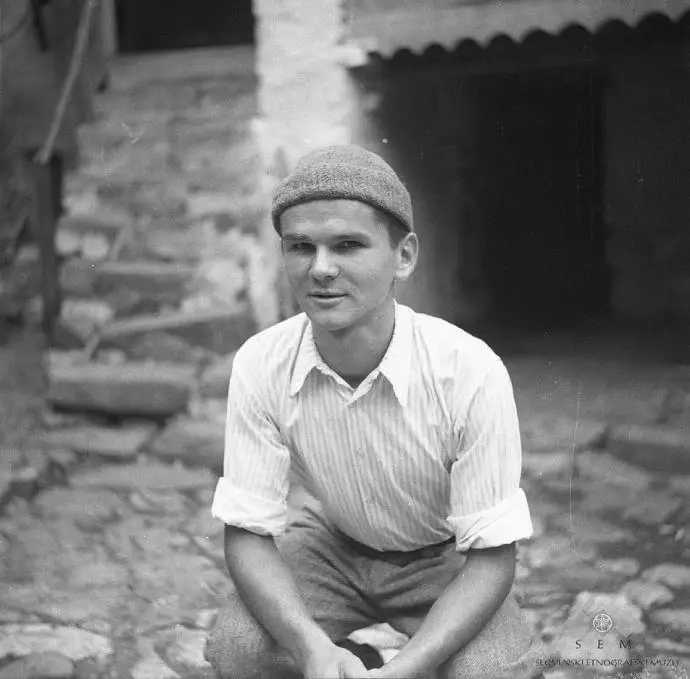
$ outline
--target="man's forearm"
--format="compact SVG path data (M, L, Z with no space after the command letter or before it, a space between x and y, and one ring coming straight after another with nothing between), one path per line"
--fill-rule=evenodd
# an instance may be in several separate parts
M305 666L310 656L331 645L329 638L310 616L302 600L292 576L279 553L272 538L260 536L237 528L225 527L225 558L232 579L244 603L254 616L274 638L281 647L287 650L301 669Z
M451 657L473 639L485 626L504 601L513 583L515 567L515 545L490 549L470 551L466 561L460 572L432 607L418 630L403 649L376 676L393 678L398 677L410 678L424 676Z

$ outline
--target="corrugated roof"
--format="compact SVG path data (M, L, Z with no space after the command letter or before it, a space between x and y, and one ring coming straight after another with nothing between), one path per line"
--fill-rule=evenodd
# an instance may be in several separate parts
M531 32L541 31L556 35L570 26L580 26L593 33L610 21L620 21L632 27L651 14L662 14L675 21L690 10L690 0L412 0L397 2L370 0L354 0L350 6L350 37L365 50L388 57L403 48L419 54L434 43L452 51L463 40L472 40L481 45L485 45L499 35L504 35L518 42Z

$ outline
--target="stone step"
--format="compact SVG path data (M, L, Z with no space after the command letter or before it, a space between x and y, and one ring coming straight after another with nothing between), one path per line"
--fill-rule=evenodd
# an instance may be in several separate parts
M146 333L163 332L180 337L191 343L220 355L227 354L238 349L243 343L257 331L257 325L247 305L237 309L226 309L144 316L116 321L102 328L94 349L115 347L127 353Z
M94 107L99 121L134 123L145 121L167 122L195 118L208 118L214 113L220 117L231 116L235 121L248 120L256 116L258 109L255 81L246 78L238 81L227 80L179 82L172 86L160 83L154 83L132 91L125 91L113 89L103 93L95 98Z
M133 227L133 222L124 214L120 213L103 211L91 214L69 214L63 215L60 219L57 227L58 231L70 231L82 235L90 233L100 233L105 235L112 240L119 234L121 230Z
M254 82L255 76L256 50L254 46L242 45L243 46L202 48L164 53L140 54L131 55L121 54L112 60L111 69L111 90L129 92L153 83L165 83L170 84L191 79L211 79L229 83L249 81Z
M48 366L49 391L46 398L52 406L64 409L102 412L118 416L135 415L154 418L164 418L185 410L196 382L196 367L178 364L133 362L122 365L112 365L93 363L78 364L65 361L52 361Z
M107 488L119 491L134 491L144 489L188 491L195 491L205 489L213 489L215 479L207 469L188 469L181 467L176 467L158 462L147 462L143 464L133 464L127 465L117 464L76 472L70 476L70 485L76 488Z
M166 428L147 448L147 452L163 460L169 461L178 460L189 466L204 466L221 476L222 471L224 444L224 422L202 421L183 416L172 421Z
M55 430L43 433L39 439L42 445L55 448L65 448L75 452L104 458L127 459L135 457L144 446L155 434L157 430L155 425L149 424L143 424L134 426L116 427L82 426Z
M202 374L200 380L199 391L201 398L214 399L223 399L227 398L228 392L229 381L236 352L232 352L206 368Z
M67 296L83 297L106 296L127 291L149 298L153 298L161 304L174 305L180 302L195 271L195 267L190 264L161 262L149 260L90 262L86 260L75 258L64 263L61 272L61 280L63 291Z
M90 214L71 214L63 216L58 223L56 234L56 250L63 257L80 257L90 261L100 261L117 257L126 244L132 240L135 232L135 225L127 216L120 213L109 214L105 212Z

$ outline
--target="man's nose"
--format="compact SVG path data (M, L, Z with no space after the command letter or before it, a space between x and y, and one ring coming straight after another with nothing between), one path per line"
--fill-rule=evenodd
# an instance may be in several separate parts
M327 248L318 248L313 259L310 272L315 279L328 278L333 278L337 276L338 272L338 268L334 258Z

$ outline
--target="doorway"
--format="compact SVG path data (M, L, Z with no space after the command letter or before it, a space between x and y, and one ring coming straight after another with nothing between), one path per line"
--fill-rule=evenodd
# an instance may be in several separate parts
M492 317L519 326L560 326L604 314L609 300L603 213L602 101L603 79L590 69L556 68L548 70L529 70L517 73L484 75L477 78L479 202L484 244L484 270L492 301Z
M249 44L254 43L254 19L251 0L196 0L192 3L187 0L116 0L116 14L119 51L133 53L179 50L195 48Z

